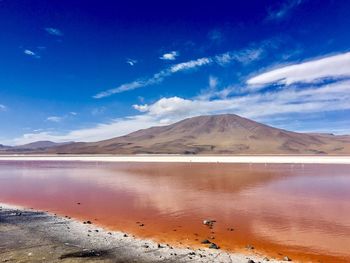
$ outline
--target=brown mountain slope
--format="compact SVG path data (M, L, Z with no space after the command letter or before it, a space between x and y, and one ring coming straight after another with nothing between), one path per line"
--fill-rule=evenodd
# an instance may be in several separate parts
M70 153L93 154L97 153L120 154L139 154L143 153L160 154L350 154L350 140L348 136L337 136L326 134L315 134L297 133L275 128L244 118L231 114L225 115L220 115L202 116L186 119L171 125L151 128L140 130L124 136L93 143L76 143L52 148L48 151L52 153Z

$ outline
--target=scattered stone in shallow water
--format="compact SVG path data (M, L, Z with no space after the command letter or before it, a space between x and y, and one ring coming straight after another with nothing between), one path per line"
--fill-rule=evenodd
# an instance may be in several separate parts
M249 263L255 263L255 261L251 259L250 259L246 262Z
M206 239L200 242L203 244L208 244L212 243L208 240Z
M215 220L211 220L208 219L204 220L203 219L203 224L209 226L209 227L213 227L213 226L216 221Z
M124 234L123 237L128 237L128 235L126 234Z
M209 246L210 249L219 249L219 246L214 243L211 243Z
M163 246L158 243L157 247L160 248L165 248Z
M287 256L286 256L282 259L285 261L293 261Z
M96 229L95 232L99 232L100 231Z
M263 261L270 261L269 258L265 257L264 256Z
M248 245L247 244L246 249L250 249L251 250L255 249L254 246L250 245Z
M92 222L88 220L87 222L86 220L86 224L92 224Z

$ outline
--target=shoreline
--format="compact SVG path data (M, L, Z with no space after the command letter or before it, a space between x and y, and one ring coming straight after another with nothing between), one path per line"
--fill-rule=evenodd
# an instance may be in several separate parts
M267 163L272 164L350 164L350 156L328 156L306 155L259 155L222 156L218 155L209 156L207 155L196 156L174 155L136 155L130 156L102 155L67 155L63 156L57 155L0 155L0 161L68 161L91 162L140 162L175 163L245 163L252 164L250 163L265 164Z
M202 248L198 249L187 247L173 247L167 244L160 244L152 240L141 239L129 234L111 230L92 224L87 224L77 220L49 213L7 204L0 203L0 237L0 258L1 262L13 261L38 262L42 261L59 262L96 262L209 262L252 262L282 262L258 254L253 251L249 254L233 253L217 249Z

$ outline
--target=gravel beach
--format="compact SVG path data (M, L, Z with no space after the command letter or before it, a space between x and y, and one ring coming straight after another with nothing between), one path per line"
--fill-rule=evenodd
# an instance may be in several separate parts
M205 248L201 249L181 248L177 248L167 244L159 244L153 241L139 239L126 233L116 232L112 232L92 224L80 222L70 218L57 216L49 213L2 204L0 210L0 262L115 262L228 262L264 262L269 260L262 255L252 254L246 255L226 252L219 249L213 249ZM270 259L269 262L281 262Z

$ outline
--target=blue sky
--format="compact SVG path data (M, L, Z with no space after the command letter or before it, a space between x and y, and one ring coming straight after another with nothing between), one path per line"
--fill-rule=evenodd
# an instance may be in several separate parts
M233 113L278 127L298 131L330 132L340 134L350 134L350 15L350 1L331 1L295 0L273 1L206 1L199 4L195 1L128 1L124 3L104 0L97 1L87 0L65 1L1 0L0 8L0 144L20 144L38 140L69 141L94 141L122 135L135 130L157 125L165 125L187 117L205 114Z

